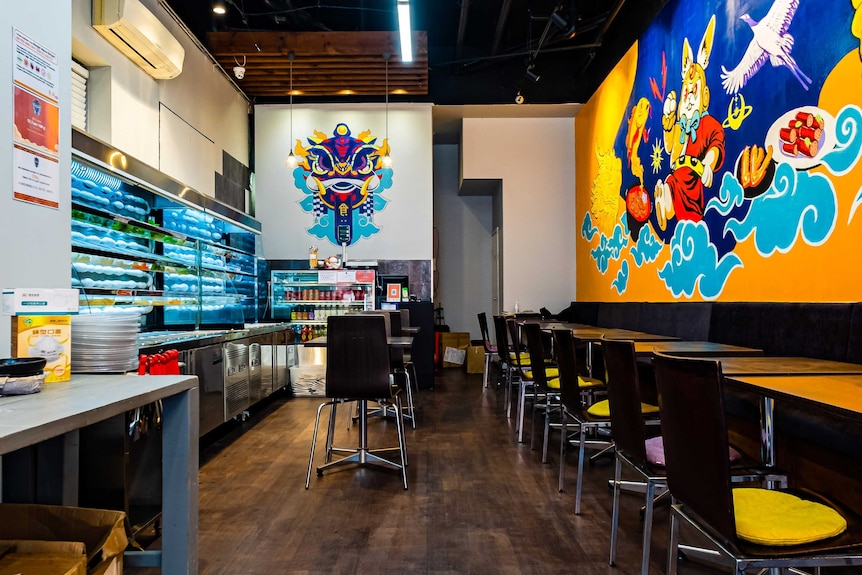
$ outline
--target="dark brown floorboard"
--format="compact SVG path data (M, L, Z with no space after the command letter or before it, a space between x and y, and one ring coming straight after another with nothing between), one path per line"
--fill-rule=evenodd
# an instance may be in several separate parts
M437 377L435 391L421 391L417 430L407 429L409 491L403 490L398 472L373 468L347 468L312 477L310 490L303 489L314 418L320 399L277 397L251 419L202 451L200 475L199 555L200 575L325 574L533 574L626 575L640 573L642 525L638 511L643 496L626 495L623 500L616 567L607 566L612 496L606 484L614 472L611 459L586 469L581 516L573 515L577 453L568 453L566 492L558 493L558 433L552 436L551 464L541 464L541 452L516 441L513 424L502 412L502 392L482 388L481 377L450 368ZM650 575L665 573L668 510L658 509L654 525ZM397 445L393 421L370 420L370 444ZM336 444L347 445L356 438L356 427L346 431L346 412L339 412ZM720 571L684 562L679 575L711 575ZM127 568L126 575L150 575L160 570ZM315 464L322 463L323 424Z

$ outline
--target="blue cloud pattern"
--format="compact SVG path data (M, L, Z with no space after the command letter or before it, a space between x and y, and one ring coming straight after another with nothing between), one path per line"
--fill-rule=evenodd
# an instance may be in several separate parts
M727 216L734 208L742 205L744 200L744 193L741 185L731 172L725 172L717 196L710 199L707 203L704 212L714 210L723 216Z
M599 245L589 252L595 262L597 268L600 273L605 274L609 268L609 263L613 256L613 253L608 244L608 240L606 236L601 234Z
M860 127L862 123L862 111L857 105L847 105L840 112L836 119L835 136L837 142L835 148L824 155L822 161L831 172L836 175L844 175L854 167L858 162L862 153L862 131Z
M627 260L623 260L620 269L617 274L616 278L612 283L612 287L616 289L619 296L626 291L629 277L629 266Z
M705 300L714 300L720 295L732 270L743 265L740 258L732 252L724 255L720 260L715 245L710 242L708 229L704 221L696 222L685 220L678 223L670 243L671 257L658 274L675 297L685 296L690 298L697 289Z
M623 248L628 247L629 241L628 232L624 230L624 226L627 230L627 224L620 222L614 229L613 237L609 239L608 247L612 250L614 259L618 259Z
M634 259L635 265L640 268L646 263L651 263L656 260L664 244L659 239L654 232L651 226L644 226L640 231L638 240L634 245L630 252Z
M587 241L591 241L599 231L597 227L593 225L591 215L589 212L586 212L584 218L581 228L581 234Z
M805 242L813 246L820 245L826 241L834 229L837 216L837 196L832 182L822 174L797 171L788 163L780 163L776 170L774 180L767 192L753 199L747 215L741 220L730 218L725 224L725 231L733 234L739 242L754 234L755 249L766 258L776 252L786 253L793 247L800 235Z
M599 245L594 249L589 252L596 263L597 268L603 275L607 272L610 261L619 259L623 248L627 246L629 242L628 237L623 230L623 225L619 223L615 226L612 238L609 238L601 233Z

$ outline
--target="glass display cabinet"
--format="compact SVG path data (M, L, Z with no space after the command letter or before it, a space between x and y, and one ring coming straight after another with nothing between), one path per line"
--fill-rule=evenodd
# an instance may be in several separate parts
M80 313L105 313L134 310L142 313L144 330L167 328L235 327L257 322L257 266L256 247L261 225L247 216L184 187L148 166L124 158L125 171L100 160L105 145L75 131L71 176L71 201L72 287L80 288Z
M375 272L371 270L271 270L271 301L273 319L290 322L293 329L295 342L300 343L321 335L325 335L327 318L332 315L342 315L351 312L374 309L375 283Z

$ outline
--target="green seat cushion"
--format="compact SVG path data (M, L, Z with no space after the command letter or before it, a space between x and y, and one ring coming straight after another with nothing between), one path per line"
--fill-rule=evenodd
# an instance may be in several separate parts
M610 417L610 409L608 400L603 400L592 404L586 412L595 417L599 417L606 418ZM658 406L650 405L652 404L641 403L641 413L644 415L658 414L659 410Z
M756 488L735 488L733 492L733 499L737 534L741 539L762 545L779 546L791 546L823 540L840 534L846 530L847 526L846 520L834 509L820 503L802 499L786 492Z
M578 378L578 384L579 388L588 388L599 387L604 386L604 382L598 379L580 376Z
M547 380L547 384L548 388L555 389L560 389L560 381L559 377L558 377Z

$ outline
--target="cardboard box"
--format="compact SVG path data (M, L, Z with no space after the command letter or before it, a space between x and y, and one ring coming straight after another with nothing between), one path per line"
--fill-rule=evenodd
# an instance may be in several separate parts
M484 373L485 353L484 346L477 346L471 345L467 351L467 362L466 360L468 374L480 374Z
M0 559L0 575L21 575L28 574L51 575L87 575L86 566L86 557L82 552L78 554L46 552L22 553L13 545L13 551Z
M47 373L44 383L48 383L71 380L71 315L19 315L12 318L11 324L12 328L12 356L17 358L30 357L45 357L47 362L44 369Z
M68 552L57 553L58 550L68 551L75 548L64 547L71 541L83 544L86 554L84 563L86 571L81 573L121 575L123 553L128 544L125 526L125 512L62 506L27 504L0 503L0 539L15 546L17 551L8 555L3 559L16 556L30 556L30 560L41 555L71 556ZM34 568L20 569L11 573L75 573L77 571L43 570ZM17 550L38 551L42 549L45 553L19 553ZM56 542L64 542L58 549Z
M466 351L470 345L470 334L466 332L441 332L441 347L443 354L443 358L442 367L462 367L466 359ZM451 352L447 348L452 348Z

